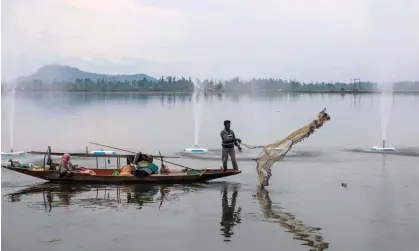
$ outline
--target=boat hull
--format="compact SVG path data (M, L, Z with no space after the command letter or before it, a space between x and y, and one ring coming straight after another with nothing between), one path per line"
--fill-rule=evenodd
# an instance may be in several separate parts
M128 176L112 176L112 174L116 169L92 169L98 175L93 175L82 173L70 173L61 177L59 172L55 171L36 171L28 169L8 166L2 165L3 168L48 181L62 183L77 183L100 184L169 184L190 183L203 182L230 176L240 174L241 170L229 170L225 171L218 169L213 169L197 170L201 173L195 174L187 174L179 171L177 172L172 172L168 174L154 174L146 177Z

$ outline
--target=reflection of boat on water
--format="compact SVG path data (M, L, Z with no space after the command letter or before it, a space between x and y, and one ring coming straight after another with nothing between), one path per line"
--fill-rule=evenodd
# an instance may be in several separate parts
M221 191L221 219L220 224L216 219L214 226L221 226L221 234L225 241L230 241L233 234L234 225L241 223L241 207L237 206L237 201L240 184L223 182L213 182L208 184L174 185L146 185L134 184L119 186L91 185L58 184L50 183L44 183L25 188L6 195L11 203L25 204L26 207L47 212L55 212L61 208L76 210L104 210L111 209L115 211L122 209L132 208L140 210L147 207L158 210L165 207L168 203L182 203L182 197L195 192L214 191ZM190 212L186 211L184 213L188 218ZM174 217L178 217L178 210ZM22 199L26 196L31 198Z
M79 185L72 186L66 185L59 185L51 183L44 183L25 188L18 191L7 195L10 199L11 202L17 202L21 201L21 196L26 195L43 194L44 200L44 204L46 199L50 202L52 202L52 194L57 194L60 199L62 199L61 202L67 203L69 198L74 196L83 192L87 192L91 190L91 186ZM50 207L52 206L50 203Z
M264 213L264 217L268 219L272 219L277 222L289 232L293 233L295 236L294 238L298 240L304 241L304 245L312 247L319 251L327 249L329 247L329 243L323 241L323 236L320 235L319 232L321 228L307 226L302 222L296 219L296 217L292 214L284 211L279 207L271 205L273 204L269 196L269 191L259 187L256 196Z
M43 203L34 202L35 206L43 204L49 212L53 207L61 207L71 205L86 207L92 207L101 206L114 207L118 204L136 204L140 205L140 209L146 203L158 202L162 204L164 200L171 200L169 195L170 187L182 187L180 186L175 186L163 185L159 186L135 184L120 186L92 185L76 184L67 184L43 183L8 194L11 202L19 202L21 196L26 196L30 195L43 194ZM179 193L174 194L174 198L179 196ZM189 192L191 190L185 190L185 193ZM60 199L56 201L55 196ZM158 195L160 191L160 197ZM48 208L46 203L48 203Z
M147 203L158 203L160 208L165 201L177 200L184 195L194 192L204 190L215 190L223 189L227 191L228 187L236 183L215 182L207 184L169 185L159 185L127 184L120 186L94 185L78 184L60 184L47 182L22 189L6 195L12 203L21 201L21 196L43 195L43 202L36 202L33 204L40 205L48 202L50 208L60 207L70 205L86 207L103 206L115 207L117 204L130 205L138 205L142 206ZM56 197L61 198L66 198L68 201L55 200Z
M27 188L21 189L16 192L8 194L8 196L15 196L15 197L23 195L27 195L36 194L44 192L66 193L71 194L75 194L84 192L91 191L91 190L93 186L77 184L75 185L62 184L62 185L51 183L42 183L40 184L34 185Z

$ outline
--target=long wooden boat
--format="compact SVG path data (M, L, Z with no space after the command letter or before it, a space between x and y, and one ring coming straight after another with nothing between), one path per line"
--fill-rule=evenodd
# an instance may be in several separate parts
M142 177L132 176L113 176L114 171L119 171L119 169L92 169L97 175L93 175L84 173L72 172L60 177L60 173L58 171L50 170L35 170L7 165L2 165L3 168L48 181L53 182L88 183L111 184L125 184L129 183L134 184L148 184L152 183L159 184L169 184L204 182L229 176L240 174L242 170L229 170L225 171L220 169L206 169L198 170L193 175L186 172L173 170L168 174L153 174L149 176Z
M79 157L96 158L96 168L87 168L94 172L94 174L79 172L72 172L62 175L57 170L58 163L53 164L50 158L53 155L62 155L65 153L52 152L49 145L47 152L33 151L27 153L34 154L40 154L44 155L44 162L42 166L35 169L30 168L24 165L20 166L11 163L7 165L2 165L3 168L48 181L52 182L83 183L116 184L122 184L126 183L137 184L165 184L190 183L203 182L211 180L239 174L242 172L238 170L229 170L225 171L220 169L194 169L171 162L165 160L164 162L179 166L184 170L170 170L170 173L158 174L153 174L146 176L133 176L113 175L115 171L120 172L122 167L126 165L121 164L121 158L126 158L127 165L133 160L135 155L129 154L117 154L112 151L99 151L95 154L89 153L71 153L70 156ZM99 168L99 158L103 158L108 159L108 164L111 158L117 158L116 168L106 168L106 160L105 163L105 168ZM48 165L47 159L50 159L52 165ZM157 156L147 155L149 157L154 158ZM166 157L160 156L161 161ZM112 154L107 154L107 152L112 152Z

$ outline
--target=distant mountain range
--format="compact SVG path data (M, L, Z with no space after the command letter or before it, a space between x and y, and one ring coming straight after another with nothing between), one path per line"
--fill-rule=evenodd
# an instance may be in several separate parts
M77 79L90 79L95 82L98 79L104 79L106 80L111 79L115 81L120 81L122 82L127 81L140 80L145 78L149 81L157 81L157 79L152 77L145 74L121 75L114 75L102 74L87 72L81 70L75 67L68 66L62 65L48 65L38 69L35 73L28 76L18 78L17 81L27 81L40 80L45 83L50 83L54 80L59 81L64 81L73 82Z

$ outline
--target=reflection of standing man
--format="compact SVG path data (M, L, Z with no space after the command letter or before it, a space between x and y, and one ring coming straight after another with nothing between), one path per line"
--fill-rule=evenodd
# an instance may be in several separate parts
M223 168L225 172L227 170L227 166L228 156L230 155L233 167L234 170L238 170L238 167L236 159L235 154L234 146L237 146L239 151L241 152L242 150L239 144L242 141L238 138L236 138L234 132L230 128L231 121L225 119L224 124L224 128L220 133L222 141L222 156Z
M236 203L238 192L236 186L234 189L232 196L231 202L231 206L229 206L228 199L228 193L227 186L224 186L222 192L222 218L220 223L221 227L222 235L226 237L225 241L231 241L227 238L229 238L234 234L232 230L232 227L237 224L241 223L240 212L241 214L241 206L240 208L239 206L237 211L235 211Z

